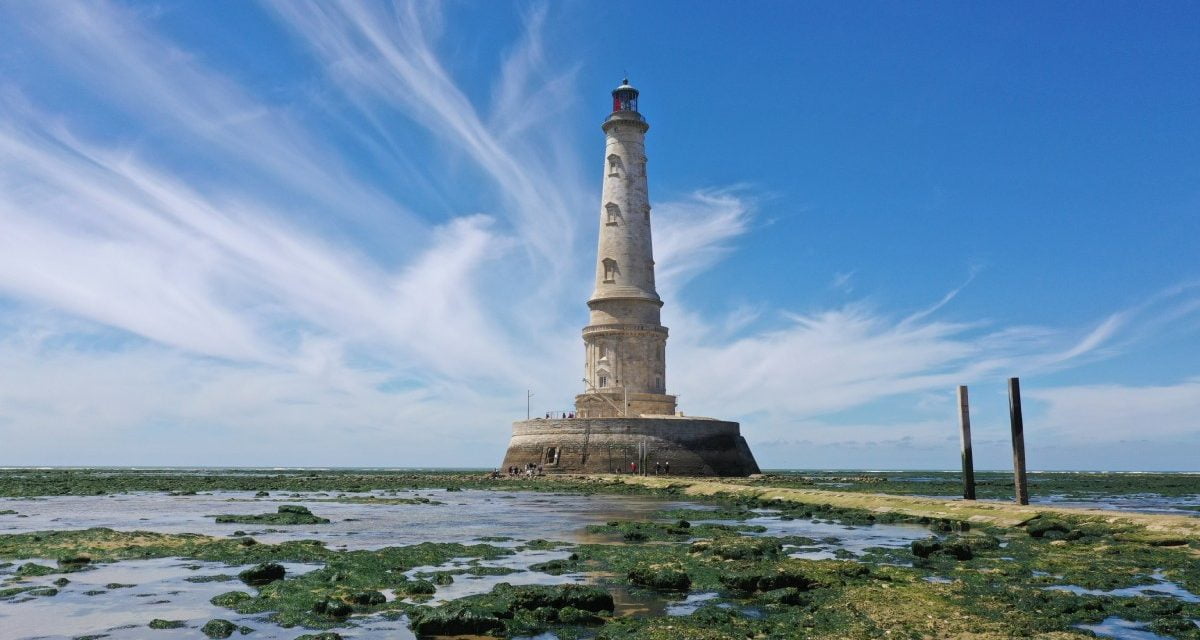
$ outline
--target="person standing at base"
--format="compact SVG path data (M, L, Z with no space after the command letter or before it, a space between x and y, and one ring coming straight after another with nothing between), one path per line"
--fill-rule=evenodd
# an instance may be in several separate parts
M668 476L670 472L670 465L669 461L665 461L664 464L665 468L665 472Z
M659 461L655 461L655 474L656 476L660 474L661 468L661 464Z

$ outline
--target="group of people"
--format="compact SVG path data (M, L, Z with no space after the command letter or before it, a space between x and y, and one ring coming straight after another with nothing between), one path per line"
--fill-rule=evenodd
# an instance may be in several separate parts
M670 471L670 461L655 461L654 466L654 475L669 475ZM638 472L638 464L635 462L631 462L629 466L629 472L636 475ZM614 469L613 473L620 473L620 469Z
M575 412L546 412L545 419L559 419L561 414L561 419L575 419Z
M524 467L512 466L508 467L507 472L508 476L513 477L524 475L527 477L539 476L543 475L544 470L541 464L527 463Z

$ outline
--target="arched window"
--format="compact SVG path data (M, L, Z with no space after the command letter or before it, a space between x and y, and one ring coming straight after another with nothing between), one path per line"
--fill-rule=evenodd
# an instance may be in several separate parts
M619 273L617 262L610 258L606 258L602 261L603 267L603 272L604 276L603 281L607 283L614 283L616 275Z
M608 177L621 177L621 173L623 172L623 164L621 159L617 154L608 155Z
M616 225L619 223L621 216L620 205L610 202L605 205L606 213L606 225Z
M608 386L609 379L607 371L602 370L597 372L597 387L604 388Z
M607 360L609 355L609 351L608 346L602 343L597 346L598 352L599 360Z

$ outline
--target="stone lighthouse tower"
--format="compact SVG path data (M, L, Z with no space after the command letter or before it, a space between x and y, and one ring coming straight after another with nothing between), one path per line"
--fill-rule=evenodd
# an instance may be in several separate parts
M599 209L595 285L588 302L591 317L582 334L585 347L584 392L576 396L574 413L514 422L512 436L501 469L539 467L550 473L644 473L656 468L677 475L747 475L760 471L736 422L684 415L676 410L676 397L666 393L666 329L659 321L663 303L656 290L647 177L647 160L644 144L649 125L638 109L639 92L626 80L613 91L612 111L601 125L605 135L602 197Z
M647 160L644 143L649 125L638 110L638 91L626 80L613 91L613 111L601 126L606 136L602 197L598 220L599 227L595 287L589 302L590 324L582 330L585 347L585 392L575 398L578 417L604 417L676 414L676 397L665 394L666 370L664 357L668 330L659 323L662 304L655 287L650 208L647 184Z

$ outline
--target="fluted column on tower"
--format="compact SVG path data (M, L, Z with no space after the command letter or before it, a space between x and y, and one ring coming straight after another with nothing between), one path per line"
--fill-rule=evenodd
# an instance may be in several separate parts
M585 392L576 398L577 412L583 417L601 417L675 414L675 397L666 394L665 346L668 330L660 324L661 300L656 292L644 141L649 125L638 110L638 91L626 81L613 92L613 111L601 126L606 136L602 197L599 210L599 228L595 288L589 301L590 323L583 331L585 347Z

